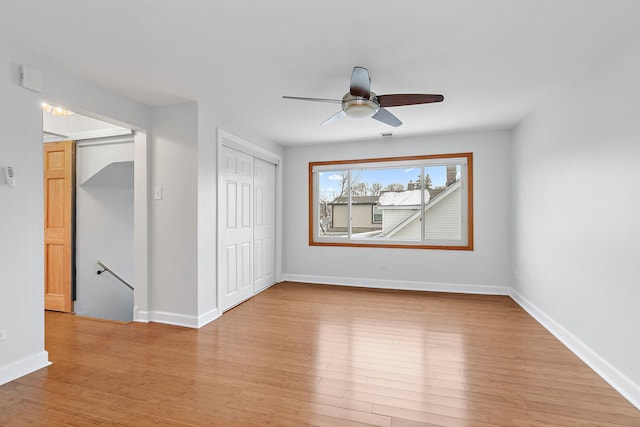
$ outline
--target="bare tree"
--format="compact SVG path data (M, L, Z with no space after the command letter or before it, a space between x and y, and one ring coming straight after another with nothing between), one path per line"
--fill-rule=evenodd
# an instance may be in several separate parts
M398 183L389 183L384 189L384 191L401 191L405 190L405 188L404 184Z
M331 216L331 208L329 204L331 202L327 199L323 198L319 200L319 215L321 220L325 218L330 218Z
M325 198L320 198L319 203L319 208L318 212L319 216L319 224L322 231L326 232L331 220L331 206L329 205L330 201Z
M367 183L363 182L359 182L357 183L352 183L351 188L351 195L354 197L359 197L366 196L368 192L368 187Z
M347 188L348 190L349 180L349 176L348 171L339 171L338 175L340 176L339 180L340 188L340 192L338 196L339 197L341 197L346 196Z
M344 170L337 173L340 178L338 179L340 186L340 192L338 197L342 197L347 196L347 192L349 185L349 171ZM352 187L357 184L360 178L361 171L351 171L351 185Z

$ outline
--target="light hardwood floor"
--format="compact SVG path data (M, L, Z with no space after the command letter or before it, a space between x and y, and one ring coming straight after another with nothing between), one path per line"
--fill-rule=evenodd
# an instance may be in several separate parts
M199 331L159 324L114 324L57 313L46 314L46 348L54 365L0 387L0 426L81 426L286 425L351 426L362 425L391 426L640 426L640 412L626 401L508 297L376 290L291 283L280 283L225 314Z

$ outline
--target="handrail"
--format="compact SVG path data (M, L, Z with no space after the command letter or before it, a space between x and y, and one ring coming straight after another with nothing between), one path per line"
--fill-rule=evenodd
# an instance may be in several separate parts
M103 270L98 270L97 273L99 275L106 271L108 272L126 286L133 291L134 291L134 287L132 286L125 280L105 265L100 261L98 259L97 264L103 268Z

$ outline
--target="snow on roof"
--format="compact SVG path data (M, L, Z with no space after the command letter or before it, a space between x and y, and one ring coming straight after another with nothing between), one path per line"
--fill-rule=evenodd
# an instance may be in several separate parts
M393 191L383 192L379 196L378 205L381 206L415 206L421 204L421 199L420 190ZM424 199L427 203L430 199L430 195L428 191L424 189Z
M378 201L378 196L352 196L351 200L352 204L376 204ZM348 196L338 196L333 201L329 203L330 205L339 204L348 204Z

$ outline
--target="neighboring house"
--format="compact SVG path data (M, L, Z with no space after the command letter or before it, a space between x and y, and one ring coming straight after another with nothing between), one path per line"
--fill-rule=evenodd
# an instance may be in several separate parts
M419 240L421 235L420 228L420 213L421 199L420 190L408 190L397 192L384 192L380 195L377 208L382 212L382 238L412 239ZM426 204L424 208L425 232L425 237L429 239L460 239L462 230L460 222L461 204L460 187L462 182L457 180L431 198L429 192L425 191L424 197Z
M381 230L382 226L382 218L381 213L377 211L378 196L351 197L352 232L357 233ZM331 208L331 223L330 227L331 231L346 231L348 227L348 197L344 196L335 198L329 205Z
M389 238L412 240L421 240L420 226L421 222L420 207L422 203L421 190L413 188L413 183L409 183L408 190L400 191L384 191L378 196L351 197L352 233L369 233L368 237ZM429 239L448 240L456 240L461 238L462 231L460 222L461 208L460 187L462 182L457 179L453 168L453 173L449 172L447 186L424 191L424 211L425 237ZM338 197L328 204L331 210L331 221L327 231L337 233L347 232L348 226L348 197Z

